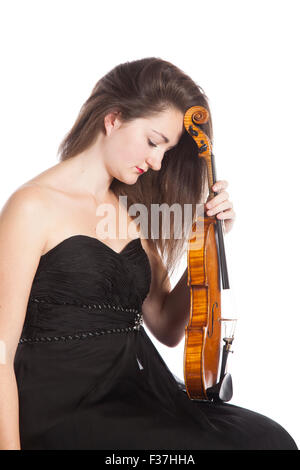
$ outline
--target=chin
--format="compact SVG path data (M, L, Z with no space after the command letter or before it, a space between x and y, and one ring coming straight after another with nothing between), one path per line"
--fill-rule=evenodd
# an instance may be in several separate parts
M128 185L132 185L136 183L138 179L139 175L137 174L138 175L133 175L130 177L121 177L123 176L116 177L114 178L121 182Z

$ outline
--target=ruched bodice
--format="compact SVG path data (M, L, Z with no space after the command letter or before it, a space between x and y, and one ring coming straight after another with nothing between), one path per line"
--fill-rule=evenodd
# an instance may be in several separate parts
M64 240L41 257L32 285L24 323L14 362L19 398L20 437L22 449L196 449L296 449L295 443L286 431L277 423L257 413L229 404L218 404L190 400L183 387L179 385L151 341L142 324L142 306L150 288L152 276L149 260L139 238L131 240L119 254L96 238L83 235L74 235Z
M140 238L132 239L119 254L102 242L95 238L82 235L75 235L64 240L42 256L34 278L29 300L26 318L21 338L70 335L76 332L90 330L98 328L107 328L132 326L140 319L142 304L148 293L151 281L151 270L148 258L141 244Z

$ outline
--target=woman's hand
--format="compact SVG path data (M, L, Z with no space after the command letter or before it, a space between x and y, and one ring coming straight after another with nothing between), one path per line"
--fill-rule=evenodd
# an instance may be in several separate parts
M215 183L212 188L214 192L219 193L205 205L206 212L208 216L216 215L217 219L224 219L225 233L228 233L232 228L236 215L233 209L233 204L228 200L229 194L225 190L228 186L228 182L224 180L220 180Z

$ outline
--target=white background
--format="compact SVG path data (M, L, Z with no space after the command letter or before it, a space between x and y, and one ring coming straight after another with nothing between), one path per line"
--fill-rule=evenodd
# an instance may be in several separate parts
M262 413L283 425L300 446L299 413L299 286L298 277L299 255L298 191L299 165L299 2L290 0L226 1L115 1L68 0L50 1L1 1L0 13L1 65L1 151L0 200L1 206L19 185L58 162L57 151L59 143L70 128L97 80L120 62L153 56L171 61L189 75L204 89L210 100L215 136L214 147L218 178L229 181L228 191L237 215L234 228L225 238L232 294L239 319L231 365L234 383L234 396L231 403ZM152 338L168 365L177 376L182 377L183 342L176 348L164 347ZM171 282L173 286L187 266L184 258Z

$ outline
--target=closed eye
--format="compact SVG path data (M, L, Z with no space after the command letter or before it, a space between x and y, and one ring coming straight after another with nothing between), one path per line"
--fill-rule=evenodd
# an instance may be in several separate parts
M149 138L148 141L149 146L157 147L157 145L153 143Z
M157 145L153 143L149 138L148 141L149 146L156 147L157 147ZM171 147L170 147L166 150L168 151L175 147L176 147L176 145Z

